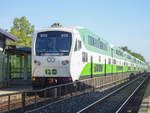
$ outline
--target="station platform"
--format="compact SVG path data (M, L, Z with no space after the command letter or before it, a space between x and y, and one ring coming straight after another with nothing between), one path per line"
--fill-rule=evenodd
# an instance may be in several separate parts
M15 87L3 88L0 89L0 95L8 94L12 93L23 92L21 91L31 90L32 88L32 86L19 86Z
M138 112L139 113L150 113L150 83L149 83L146 89L146 93L144 95L140 108Z

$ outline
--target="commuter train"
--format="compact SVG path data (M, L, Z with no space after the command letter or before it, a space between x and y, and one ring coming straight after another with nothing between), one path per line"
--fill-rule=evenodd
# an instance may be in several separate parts
M137 71L142 71L146 70L147 66L147 64L134 57L128 53L117 47L110 44L105 40L100 37L87 29L82 27L51 27L51 28L40 30L35 32L33 37L32 44L32 82L33 88L42 88L47 87L52 85L56 85L66 83L73 82L77 80L86 78L111 74L117 73L121 73Z

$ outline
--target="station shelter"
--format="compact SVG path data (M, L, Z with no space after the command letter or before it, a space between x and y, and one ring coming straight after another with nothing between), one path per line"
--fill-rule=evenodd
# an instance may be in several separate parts
M8 67L8 77L7 75L8 84L9 86L16 85L31 85L31 48L26 47L12 46L8 46L5 51L7 55Z
M7 46L6 43L8 41L18 41L18 39L16 37L2 29L0 29L0 88L10 86L14 84L19 85L24 84L22 85L31 84L31 48L25 47L11 46Z

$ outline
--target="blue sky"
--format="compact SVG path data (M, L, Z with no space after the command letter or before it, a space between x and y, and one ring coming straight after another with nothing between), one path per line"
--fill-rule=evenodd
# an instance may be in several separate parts
M13 19L16 17L26 16L30 23L34 25L36 29L48 27L55 22L59 22L65 26L82 26L87 28L99 35L106 40L111 43L118 46L128 46L132 50L136 52L140 53L145 57L147 61L150 61L150 4L150 0L31 0L1 0L1 4L0 11L1 12L0 19L0 28L6 29L10 29L13 24Z

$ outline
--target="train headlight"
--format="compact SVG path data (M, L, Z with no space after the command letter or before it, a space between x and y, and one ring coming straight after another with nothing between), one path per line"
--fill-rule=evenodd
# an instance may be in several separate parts
M41 62L36 60L34 60L34 64L41 65Z
M62 65L66 65L70 63L69 62L68 60L64 60L63 62L62 60Z
M37 79L34 77L32 77L32 81L35 81Z

